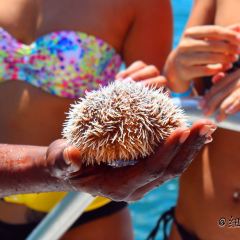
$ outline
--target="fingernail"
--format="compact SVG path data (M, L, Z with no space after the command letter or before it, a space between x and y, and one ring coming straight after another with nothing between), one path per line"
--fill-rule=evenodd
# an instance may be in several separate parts
M72 173L76 172L80 170L80 166L76 165L78 164L73 163L69 166L71 167L68 167L67 172Z
M226 110L224 113L226 114L220 114L216 116L216 121L219 122L224 121L227 117L227 115Z
M182 133L180 138L179 141L182 145L187 139L189 137L190 131L190 130L188 129L186 130Z
M133 82L134 81L132 77L128 77L124 79L124 81L131 82Z
M227 70L233 68L233 64L231 63L229 64L228 64L226 68Z
M69 154L69 146L68 148L64 149L63 153L63 157L66 164L69 165L73 162L70 161Z
M234 59L236 62L239 58L239 55L235 54L237 55L234 55Z
M199 134L201 135L199 136L205 136L207 137L212 135L212 133L218 128L214 125L206 125L205 126L204 125L202 129L201 129Z
M234 108L235 107L231 106L229 107L225 110L226 115L227 114L233 114Z
M213 138L210 136L208 136L205 141L204 143L207 144L213 141Z

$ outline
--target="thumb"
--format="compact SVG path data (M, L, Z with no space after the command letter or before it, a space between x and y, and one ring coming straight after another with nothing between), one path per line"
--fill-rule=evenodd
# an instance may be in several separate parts
M82 162L80 157L81 153L80 155L80 150L77 148L73 146L69 146L65 148L63 152L63 157L66 163L70 165L71 164L78 165L80 168L82 164Z
M236 23L238 24L235 24L228 26L228 28L237 32L240 32L240 23Z

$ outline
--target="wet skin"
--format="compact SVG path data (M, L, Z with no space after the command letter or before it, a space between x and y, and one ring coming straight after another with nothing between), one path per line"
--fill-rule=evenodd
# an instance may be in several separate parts
M239 228L229 227L227 222L225 227L221 228L217 223L222 216L228 220L232 217L235 218L240 218L240 199L233 198L234 192L240 192L239 176L240 176L239 148L240 144L240 133L219 129L213 134L214 141L206 147L180 179L180 190L176 213L178 221L184 225L189 231L194 233L202 240L224 240L228 239L235 240L239 239L240 233ZM239 12L240 2L236 0L208 0L204 1L199 1L198 13L195 12L192 20L193 25L210 24L215 24L225 26L235 24L240 22ZM171 239L177 240L181 239L174 225L170 240ZM216 4L216 9L213 5Z
M48 1L44 0L8 0L10 1L0 0L0 25L17 39L25 44L29 44L38 38L38 37L53 31L64 30L74 30L83 32L100 37L114 47L121 55L128 65L136 60L141 59L150 64L156 64L160 70L171 47L171 14L168 1L160 1L152 0L147 3L138 4L140 2L133 0L116 1L108 0L102 1L52 0ZM9 81L0 84L0 142L12 144L49 145L52 141L61 137L62 124L65 118L65 114L72 100L62 98L51 95L20 81ZM0 203L0 220L11 223L25 223L29 221L28 215L31 215L31 210L23 206L5 203ZM108 229L108 235L109 239L116 239L117 234L120 239L132 239L131 227L127 228L127 232L123 233L121 228L116 229L116 221L119 225L123 220L129 226L131 226L130 220L128 212L124 210L101 225L102 229ZM83 227L78 229L78 234L84 238L92 229L91 222ZM99 233L98 239L106 239L105 235ZM146 38L147 35L153 35L153 38ZM142 13L148 7L149 11ZM156 32L156 28L162 30ZM163 7L166 11L162 11Z

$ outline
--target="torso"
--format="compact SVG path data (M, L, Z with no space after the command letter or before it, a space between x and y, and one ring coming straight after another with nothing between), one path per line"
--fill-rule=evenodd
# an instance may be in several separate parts
M190 231L196 234L202 240L224 240L228 239L235 240L239 239L240 233L239 228L230 224L231 216L235 219L240 219L240 159L239 154L240 140L240 134L222 129L218 129L213 136L214 141L203 150L194 161L186 172L182 176L180 180L180 193L178 202L177 215L178 220ZM214 24L226 26L240 22L240 17L239 13L240 3L238 0L217 0L216 6L215 22L207 24ZM227 221L225 227L220 227L218 221L223 217ZM179 238L174 230L170 239L178 240ZM236 196L239 191L239 200Z
M131 1L113 1L109 0L103 1L96 1L62 0L60 5L58 0L38 0L34 1L30 0L15 0L3 1L0 1L0 25L17 39L21 42L28 44L34 41L38 37L51 32L61 30L71 30L84 32L101 38L115 48L117 52L121 54L122 44L124 38L131 24L133 13L131 6ZM72 100L51 95L22 81L8 81L0 84L0 142L16 144L47 145L54 140L61 137L62 124L65 118L65 114ZM28 211L26 207L4 203L0 203L0 220L12 223L21 223L28 222Z
M228 228L228 221L225 227L221 228L218 224L218 221L223 217L230 221L231 216L238 219L240 216L240 199L234 199L234 192L239 192L240 190L239 178L240 174L239 161L239 133L231 132L219 128L213 136L214 141L205 148L194 161L188 170L182 175L180 182L180 189L177 216L179 221L191 231L195 233L201 240L228 239L238 240L239 234L239 228Z

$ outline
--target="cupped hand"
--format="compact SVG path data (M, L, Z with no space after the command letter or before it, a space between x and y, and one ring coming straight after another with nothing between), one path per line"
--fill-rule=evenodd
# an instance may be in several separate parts
M204 98L200 104L200 106L203 110L204 115L210 115L214 113L215 112L217 112L216 118L218 121L222 121L226 119L228 115L231 115L236 113L240 111L240 69L239 69L235 71L234 72L225 74L221 77L218 77L218 79L215 78L214 84L204 97Z
M170 88L174 91L185 91L189 88L190 80L201 77L215 75L220 72L223 72L232 67L232 63L236 61L240 52L240 35L235 28L216 26L195 26L186 30L181 40L179 45L170 55L165 66L165 74L169 80Z
M165 77L160 75L160 73L156 66L152 65L148 65L142 61L137 61L133 63L129 66L129 67L124 70L123 70L116 75L116 79L118 80L130 78L135 81L139 81L146 85L151 87L151 86L159 88L165 86L167 81Z
M105 165L91 166L86 166L81 163L80 154L80 150L71 146L66 146L65 140L59 140L49 146L48 153L48 158L53 159L48 161L53 163L50 171L52 175L62 180L69 186L70 190L87 192L95 196L104 196L117 201L134 201L140 199L148 192L162 183L179 175L184 172L196 155L204 145L212 140L211 136L217 127L211 121L207 120L201 120L193 125L191 128L179 128L172 133L163 145L156 149L156 153L144 159L139 159L138 163L132 166L117 168Z

